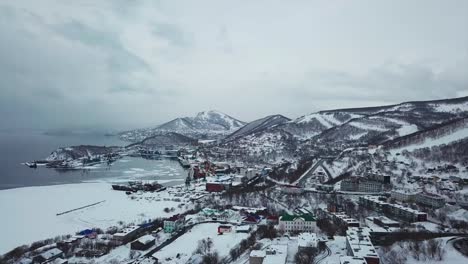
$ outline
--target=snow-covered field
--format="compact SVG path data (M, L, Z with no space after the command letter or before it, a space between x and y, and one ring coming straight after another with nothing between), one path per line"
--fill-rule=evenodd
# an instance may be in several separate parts
M167 192L159 193L147 193L139 195L135 195L136 199L132 199L123 192L113 191L109 183L84 183L80 184L73 184L22 188L5 190L0 190L0 207L2 211L2 217L0 217L0 225L4 228L0 240L0 255L20 245L27 244L39 240L50 238L59 235L72 234L83 229L97 227L104 229L108 227L118 225L119 221L126 223L138 223L152 218L168 216L186 210L185 208L178 208L179 202L169 201L156 197L167 195ZM59 216L55 214L69 210L95 203L105 200L104 202L94 206ZM174 207L175 211L168 214L163 211L167 207Z
M194 227L188 232L180 237L172 243L164 248L159 252L155 253L154 257L158 258L164 263L169 263L173 264L186 263L198 246L198 241L203 239L210 238L212 239L214 248L218 253L220 257L227 256L232 248L239 244L241 240L247 238L249 234L243 233L235 233L235 230L231 233L226 233L222 235L218 235L217 230L219 224L215 223L207 223L205 224L201 224ZM177 254L180 254L179 258L176 258Z

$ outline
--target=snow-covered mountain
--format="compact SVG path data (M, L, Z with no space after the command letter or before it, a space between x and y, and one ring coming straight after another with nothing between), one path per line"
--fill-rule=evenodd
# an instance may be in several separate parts
M378 144L419 131L425 130L444 122L466 116L468 115L468 97L434 101L409 102L396 105L368 108L346 109L328 111L332 113L350 114L359 115L343 123L325 130L315 138L322 142L327 142L331 140L338 142L362 142L368 144Z
M384 148L401 151L405 150L409 151L413 151L417 149L431 148L443 145L449 145L460 142L461 140L468 139L468 117L452 120L435 126L425 130L416 132L411 134L388 141L384 143Z
M318 135L324 131L343 124L347 122L352 119L361 117L364 115L348 112L344 112L322 111L320 112L314 113L303 116L284 124L281 129L290 133L300 139L307 139Z
M149 137L159 134L174 132L194 138L198 138L228 135L245 125L246 123L218 111L211 110L198 113L195 117L185 117L177 118L154 128L133 130L119 134L121 138L128 141L137 142Z
M335 155L329 150L338 151L347 146L362 146L382 144L414 133L424 131L446 122L459 119L468 116L468 97L433 101L427 101L409 102L393 105L373 107L327 110L314 113L291 120L280 115L274 115L253 121L226 137L223 141L224 146L243 154L253 156L263 153L275 159L278 155L276 150L280 150L283 156L314 155L321 155L325 153L329 155Z

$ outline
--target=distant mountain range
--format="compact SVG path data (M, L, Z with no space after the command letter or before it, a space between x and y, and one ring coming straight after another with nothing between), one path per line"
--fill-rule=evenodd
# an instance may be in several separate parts
M235 148L240 148L249 153L268 153L280 151L297 151L304 143L329 147L334 147L346 145L383 145L390 147L412 144L412 138L417 142L421 142L421 138L428 134L433 138L439 133L429 131L464 131L467 122L461 121L468 116L468 97L441 100L408 102L393 105L372 107L340 109L321 111L292 119L279 115L272 115L247 123L241 121L228 115L215 111L208 111L199 113L194 117L177 118L154 128L129 131L120 134L122 139L137 142L149 137L170 132L183 135L189 138L198 139L207 139L213 138L221 140L221 144ZM468 136L465 132L459 132L454 136L463 138Z

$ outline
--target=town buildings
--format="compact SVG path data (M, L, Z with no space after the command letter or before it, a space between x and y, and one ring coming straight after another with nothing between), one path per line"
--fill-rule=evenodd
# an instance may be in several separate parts
M391 193L391 197L395 199L396 200L403 202L409 202L414 201L417 194L417 192L406 190L392 190Z
M372 173L370 174L366 177L370 180L378 182L385 184L390 184L391 182L391 177L389 175L385 175L377 173Z
M52 248L38 255L33 258L33 263L46 263L51 262L58 259L62 258L64 254L63 253L62 251L57 248Z
M347 228L350 227L359 227L360 225L359 221L345 214L346 213L338 212L334 213L330 212L329 215L332 221L336 224L340 226L343 226Z
M424 192L421 192L417 194L415 198L417 203L422 205L434 208L439 208L444 206L446 202L444 198L436 194Z
M306 250L313 249L317 248L318 244L318 239L316 234L314 233L300 233L298 237L298 249L301 250Z
M282 264L286 263L288 247L287 245L281 245L277 244L275 245L271 245L265 250L255 250L251 251L249 258L249 263L252 264Z
M164 226L163 228L165 233L170 233L174 232L178 230L182 227L185 219L183 216L179 215L175 215L171 217L164 221Z
M346 179L341 182L341 188L340 186L341 191L358 192L378 193L383 191L383 183L376 181L368 180L364 178L360 177L351 177L347 179Z
M311 214L294 215L284 214L279 218L279 228L282 229L287 232L311 232L315 231L316 227L316 221L315 217Z
M379 264L380 259L370 239L370 231L366 228L362 228L352 227L347 230L346 235L346 244L347 252L348 256L360 258L364 258L367 264Z
M145 235L132 242L130 246L132 250L146 250L150 248L155 245L155 238L151 235Z
M126 243L132 240L136 237L139 232L140 226L130 226L125 228L119 232L114 234L113 237L114 240L121 243Z
M358 198L361 205L374 210L378 212L386 213L399 218L406 221L410 222L427 221L427 214L414 209L397 204L393 204L385 202L385 198L381 197L369 196L362 196Z

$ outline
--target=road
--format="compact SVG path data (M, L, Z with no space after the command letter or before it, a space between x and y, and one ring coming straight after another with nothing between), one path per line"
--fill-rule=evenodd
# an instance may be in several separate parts
M296 185L303 186L306 180L314 173L317 168L321 166L324 170L327 175L329 180L333 179L332 178L331 174L328 169L323 166L324 161L326 161L323 159L319 159L315 164L311 166L311 168L306 171L300 178L293 183L291 184Z
M324 252L324 253L317 256L316 257L314 261L314 264L319 264L323 262L327 257L331 256L332 253L329 247L327 245Z

